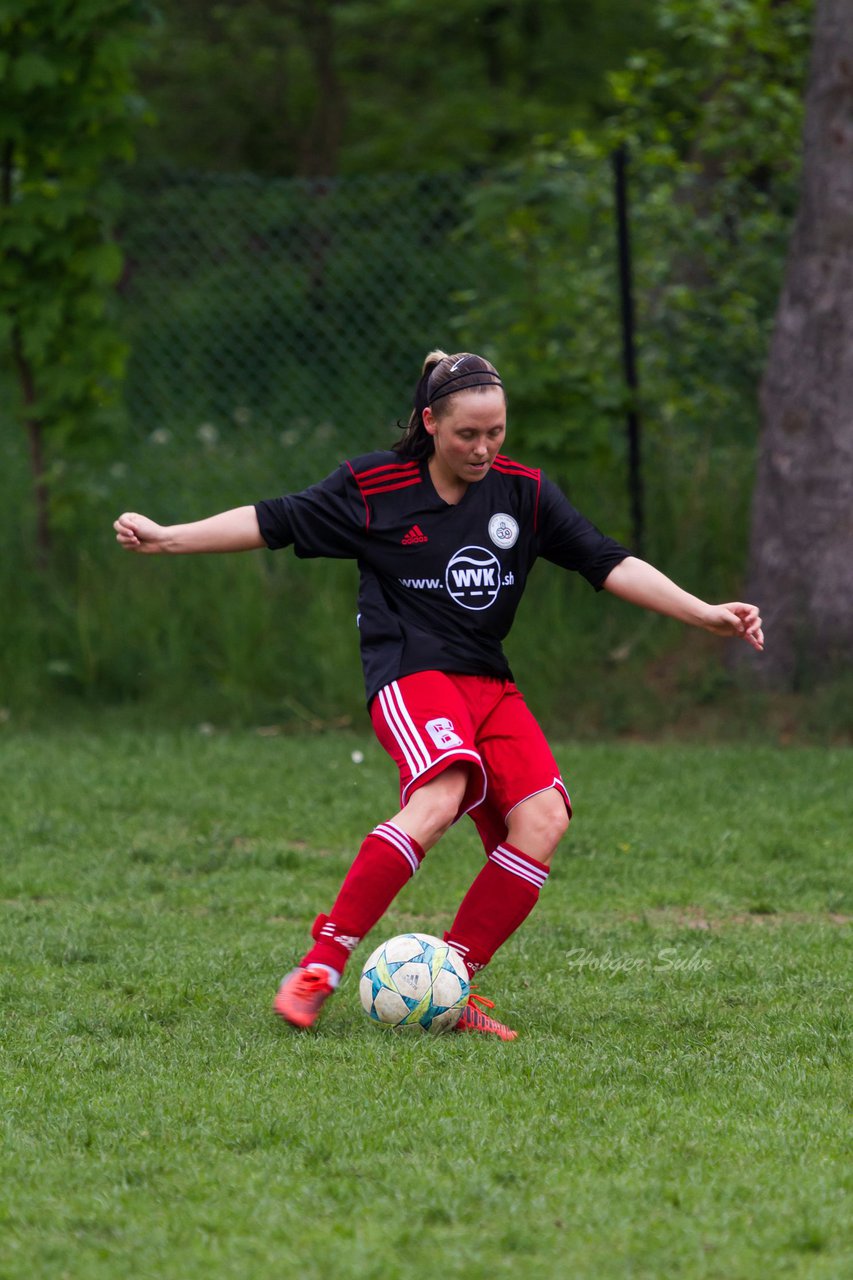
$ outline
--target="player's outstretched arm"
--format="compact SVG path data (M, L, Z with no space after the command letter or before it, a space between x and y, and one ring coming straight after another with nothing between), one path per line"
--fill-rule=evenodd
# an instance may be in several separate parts
M603 585L611 593L634 604L672 617L682 622L702 628L722 637L741 637L759 652L764 649L764 639L758 606L741 602L711 605L686 592L650 564L635 557L628 557L611 570Z
M127 550L145 554L184 554L241 551L261 548L266 545L260 531L254 506L246 506L230 510L196 522L163 527L146 516L136 513L124 513L114 523L117 542Z

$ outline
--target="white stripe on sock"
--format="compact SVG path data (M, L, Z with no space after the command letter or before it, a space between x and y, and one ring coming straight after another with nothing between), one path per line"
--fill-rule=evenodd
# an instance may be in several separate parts
M470 948L451 939L447 939L447 945L460 953L460 955L464 957L469 952Z
M374 830L373 834L379 836L394 846L409 863L413 874L419 869L419 859L408 834L389 822L378 825Z
M492 861L510 873L515 875L539 888L541 888L548 876L548 869L543 867L541 870L526 860L502 846L498 846L489 856Z

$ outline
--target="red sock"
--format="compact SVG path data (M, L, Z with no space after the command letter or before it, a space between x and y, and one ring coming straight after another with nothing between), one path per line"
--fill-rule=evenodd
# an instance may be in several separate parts
M346 876L329 915L319 915L311 928L315 944L300 963L302 967L312 964L325 964L341 973L351 953L365 935L383 915L399 891L415 872L425 854L417 841L390 822L380 824L366 837Z
M538 901L540 890L550 872L547 866L504 841L489 856L485 865L470 887L445 938L462 956L471 975L487 965L497 949L518 929Z

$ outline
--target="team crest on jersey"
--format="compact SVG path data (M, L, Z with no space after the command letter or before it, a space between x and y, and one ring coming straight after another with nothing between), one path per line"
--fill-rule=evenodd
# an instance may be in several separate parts
M519 535L519 525L513 517L505 513L496 513L489 521L488 530L490 538L495 545L503 549L510 549L516 542Z
M494 553L482 547L468 546L457 551L450 560L446 569L445 584L449 594L456 603L467 609L478 611L490 607L497 598L501 585L501 565Z

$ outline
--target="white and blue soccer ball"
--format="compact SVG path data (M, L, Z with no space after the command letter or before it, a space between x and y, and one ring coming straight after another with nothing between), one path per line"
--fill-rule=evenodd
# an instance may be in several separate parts
M459 953L445 942L431 935L413 932L396 936L382 943L368 958L361 975L359 992L363 1008L373 1020L397 1028L420 1028L436 1033L450 1030L454 1027L469 999L470 986L466 967Z

